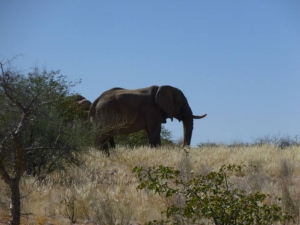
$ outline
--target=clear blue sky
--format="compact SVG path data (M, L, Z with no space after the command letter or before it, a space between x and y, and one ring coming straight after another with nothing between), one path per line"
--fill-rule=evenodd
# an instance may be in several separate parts
M209 113L205 119L195 121L192 145L205 141L224 142L242 141L249 142L258 137L269 135L300 135L300 0L202 1L157 0L149 1L130 0L126 1L58 0L45 1L35 0L20 1L14 0L0 0L0 60L9 59L15 55L22 54L13 64L23 70L36 66L50 70L59 70L71 80L82 79L82 83L74 89L91 101L95 100L102 92L113 87L122 87L131 89L156 85L171 85L181 89L186 96L195 115ZM182 123L168 121L166 128L172 131L175 139L182 137Z

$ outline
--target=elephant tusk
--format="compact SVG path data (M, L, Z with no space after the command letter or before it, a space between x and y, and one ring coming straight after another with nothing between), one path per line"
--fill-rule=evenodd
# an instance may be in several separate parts
M201 119L207 116L207 114L203 114L205 115L197 116L193 115L193 119Z

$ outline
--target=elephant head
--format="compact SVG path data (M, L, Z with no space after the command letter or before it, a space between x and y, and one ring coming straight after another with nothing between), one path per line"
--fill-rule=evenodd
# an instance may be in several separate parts
M73 99L74 99L74 101L78 102L85 99L86 98L79 94L75 94L70 96L69 97Z
M83 99L79 101L76 102L78 103L80 108L87 112L88 112L90 107L92 103L88 100L87 99Z
M166 115L166 116L172 120L175 118L179 121L182 121L183 123L184 142L183 145L190 145L192 135L193 125L193 119L199 119L204 118L207 114L200 116L194 116L186 98L182 92L182 91L178 89L171 86L160 86L156 94L155 99L157 105Z
M80 94L76 94L66 97L66 98L64 102L65 106L64 106L67 110L71 111L70 114L72 114L75 112L84 120L88 120L88 115L89 109L92 103Z

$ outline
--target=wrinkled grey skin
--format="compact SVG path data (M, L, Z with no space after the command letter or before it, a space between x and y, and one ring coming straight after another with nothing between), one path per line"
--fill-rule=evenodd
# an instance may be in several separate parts
M105 150L109 156L108 145L108 141L112 147L115 147L113 136L117 135L128 134L139 131L144 129L147 133L150 146L155 147L161 144L160 136L162 123L166 123L167 118L171 119L175 118L179 121L183 121L184 146L190 145L193 127L193 120L203 118L207 115L198 116L194 116L186 98L180 89L178 89L171 86L150 86L150 87L132 90L129 90L121 88L113 88L101 94L92 104L90 108L89 115L90 120L99 126L111 126L110 131L97 137L95 141L95 144ZM116 127L117 123L121 123L122 127Z

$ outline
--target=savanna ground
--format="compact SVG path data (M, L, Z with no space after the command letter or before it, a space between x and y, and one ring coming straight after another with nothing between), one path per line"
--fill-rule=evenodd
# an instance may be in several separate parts
M85 158L84 166L70 168L69 171L53 173L45 178L36 179L26 176L21 180L22 204L22 225L34 225L53 224L57 225L74 223L79 224L143 224L151 220L164 218L161 212L170 204L179 199L168 199L145 190L135 190L138 183L137 176L130 171L136 166L142 166L146 167L159 165L170 166L180 170L182 175L186 177L191 176L191 170L195 174L217 171L224 164L246 165L243 174L238 176L232 175L231 181L246 191L258 191L275 195L282 198L282 201L276 203L289 213L296 215L295 224L300 224L299 214L300 206L300 146L292 146L281 148L273 145L235 146L219 146L204 146L200 148L183 149L175 147L154 149L148 148L138 148L132 149L118 148L114 150L109 158L100 152L92 149ZM0 224L7 224L9 220L9 194L4 183L0 180ZM208 224L207 220L202 223Z

